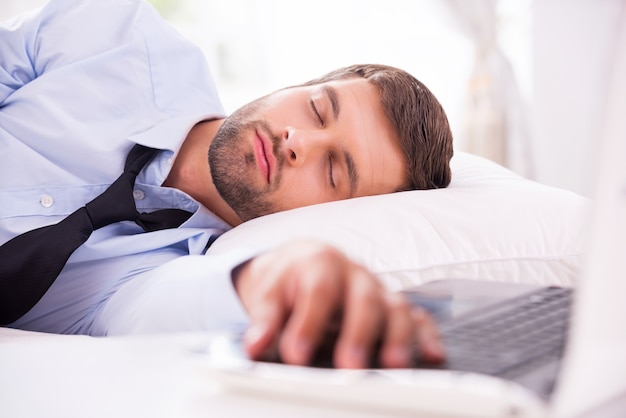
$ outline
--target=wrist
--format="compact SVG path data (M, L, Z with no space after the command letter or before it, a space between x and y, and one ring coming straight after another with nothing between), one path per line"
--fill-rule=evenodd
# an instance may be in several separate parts
M241 294L240 286L241 288L241 283L248 274L249 267L250 263L254 258L250 258L234 267L231 271L231 280L236 291L241 299Z

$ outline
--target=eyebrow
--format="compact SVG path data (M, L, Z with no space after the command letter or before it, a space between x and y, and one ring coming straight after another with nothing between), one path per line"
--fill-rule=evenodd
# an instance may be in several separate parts
M333 117L336 121L338 119L340 111L340 107L337 90L334 87L326 85L322 85L322 91L327 97L331 105Z
M344 158L349 178L350 188L350 196L354 196L356 194L356 190L358 186L359 181L359 177L357 169L354 160L349 152L345 150L344 154Z

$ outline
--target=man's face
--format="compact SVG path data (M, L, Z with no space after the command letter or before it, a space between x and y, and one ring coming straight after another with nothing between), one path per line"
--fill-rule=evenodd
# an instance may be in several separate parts
M390 123L384 114L377 89L365 79L355 78L311 86L291 88L279 91L246 105L224 121L210 147L209 162L214 183L220 194L243 221L271 213L324 202L392 192L402 187L406 181L406 162Z

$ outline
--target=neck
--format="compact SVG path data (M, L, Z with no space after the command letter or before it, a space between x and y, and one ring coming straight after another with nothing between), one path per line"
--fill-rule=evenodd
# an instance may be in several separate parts
M171 170L163 186L176 188L188 194L216 215L232 226L239 225L242 221L222 198L213 184L208 161L208 149L218 129L223 124L223 119L217 119L198 123L190 131L176 157Z

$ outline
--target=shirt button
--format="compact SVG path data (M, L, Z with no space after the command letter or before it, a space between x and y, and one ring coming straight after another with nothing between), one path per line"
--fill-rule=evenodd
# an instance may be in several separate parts
M174 161L174 157L169 157L167 160L167 164L168 166L172 166Z
M40 197L40 203L42 207L46 208L50 208L54 204L54 200L53 197L47 194L45 194Z
M135 200L140 200L144 199L145 196L143 191L141 190L137 189L133 191L133 196Z

